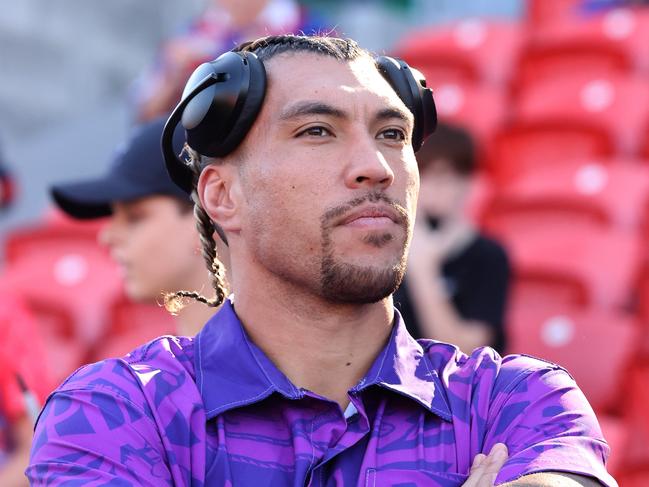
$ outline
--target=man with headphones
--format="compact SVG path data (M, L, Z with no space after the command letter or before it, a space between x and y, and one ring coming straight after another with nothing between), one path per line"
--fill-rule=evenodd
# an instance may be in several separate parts
M162 337L126 355L77 370L49 399L37 424L28 475L34 485L61 484L68 480L95 485L362 486L409 485L444 486L539 485L618 485L605 469L608 448L588 403L570 376L558 366L520 355L503 358L487 347L465 356L453 345L410 337L390 297L404 274L419 185L415 152L434 128L436 120L431 90L405 63L386 57L374 58L350 40L300 36L272 36L248 43L198 68L188 82L182 100L167 123L162 141L168 170L176 183L194 196L202 236L219 231L230 245L232 295L195 338ZM180 158L170 149L172 129L182 121L188 146ZM208 261L213 257L214 239L203 239L203 251ZM225 292L217 285L211 303L225 299ZM218 260L208 270L219 274Z

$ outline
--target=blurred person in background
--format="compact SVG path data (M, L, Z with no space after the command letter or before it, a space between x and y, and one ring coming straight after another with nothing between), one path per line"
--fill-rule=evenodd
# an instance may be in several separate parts
M471 136L463 128L441 124L416 155L421 177L418 213L410 249L408 272L394 297L396 306L400 311L412 335L417 338L430 338L458 345L466 354L480 346L491 346L502 354L505 348L504 320L510 277L510 267L506 252L498 242L481 234L467 215L466 206L476 165L475 148Z
M0 290L0 366L0 486L5 487L24 486L28 485L24 472L29 460L33 426L39 408L54 385L48 376L48 372L43 359L45 355L42 341L39 335L36 320L22 299L3 286ZM0 157L0 210L6 210L13 201L14 191L14 182L9 170Z
M322 24L295 0L209 0L205 12L182 32L164 43L151 70L143 75L136 83L134 90L136 109L135 115L138 120L144 121L167 114L177 104L188 77L197 66L216 57L220 53L233 47L244 40L272 34L295 33L310 33L322 29Z
M0 379L0 486L5 487L24 486L28 485L24 472L28 464L34 424L39 408L54 386L48 376L48 372L44 362L45 352L35 318L20 297L3 288L0 292Z
M96 179L70 182L54 185L51 190L54 201L67 214L78 219L110 218L100 233L100 242L106 245L122 271L126 294L135 301L158 302L168 293L181 289L200 290L212 288L200 251L201 245L194 218L192 201L170 179L165 168L159 145L165 119L160 118L135 129L126 146L119 151L108 173ZM177 315L178 335L194 335L209 318L214 310L193 302L182 308L179 301L165 299L168 309ZM227 267L228 255L226 246L219 240L218 257ZM175 142L181 148L183 141L179 130ZM187 296L198 294L188 291Z

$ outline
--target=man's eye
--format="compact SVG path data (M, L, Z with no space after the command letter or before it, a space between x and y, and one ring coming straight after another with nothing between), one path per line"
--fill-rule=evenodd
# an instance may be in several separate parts
M400 140L405 140L406 136L404 131L400 129L388 129L381 132L378 136L379 139Z
M306 129L299 134L300 136L305 135L315 137L322 137L326 136L331 135L331 132L327 129L323 127L319 126L313 126L315 127L310 127Z

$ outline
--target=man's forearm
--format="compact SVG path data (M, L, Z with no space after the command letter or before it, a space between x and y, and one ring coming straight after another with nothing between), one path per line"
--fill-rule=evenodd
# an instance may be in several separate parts
M499 487L603 487L600 482L591 478L578 475L560 472L547 472L528 475L514 481L502 484L498 484Z

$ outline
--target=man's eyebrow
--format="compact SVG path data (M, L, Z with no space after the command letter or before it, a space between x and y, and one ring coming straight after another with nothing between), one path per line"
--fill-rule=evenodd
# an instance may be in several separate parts
M299 102L290 106L281 112L279 116L279 120L287 120L312 115L325 115L343 119L348 117L347 113L340 109L325 103L317 101L305 101L303 102Z
M395 107L389 107L378 111L374 118L378 121L383 121L391 119L396 119L412 124L414 123L414 119L412 113Z

